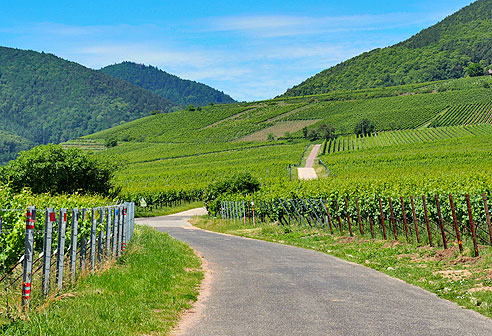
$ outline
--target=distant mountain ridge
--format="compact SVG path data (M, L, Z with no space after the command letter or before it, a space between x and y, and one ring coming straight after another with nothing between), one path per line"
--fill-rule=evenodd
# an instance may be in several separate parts
M178 108L175 104L153 93L119 79L114 78L103 73L60 58L54 55L32 51L0 47L0 119L0 148L2 152L0 163L13 158L18 151L37 144L57 143L76 138L149 115L151 111L168 112Z
M362 54L323 71L288 90L281 96L285 97L325 93L336 90L348 90L381 87L414 83L420 83L437 80L459 78L464 76L466 67L471 63L479 63L485 70L492 65L492 0L479 0L462 9L433 26L424 30L405 41L386 48L373 50Z
M111 65L100 69L101 72L114 77L125 80L133 84L153 92L179 105L184 106L188 105L203 106L212 103L234 103L236 101L228 95L209 86L204 84L189 80L185 80L152 66L148 66L131 62L122 62L122 63Z

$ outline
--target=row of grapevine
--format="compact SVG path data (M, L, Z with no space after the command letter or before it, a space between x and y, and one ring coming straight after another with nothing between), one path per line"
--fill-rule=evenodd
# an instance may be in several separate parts
M299 198L266 200L236 197L233 201L220 199L216 207L211 207L215 216L227 219L237 219L246 221L246 217L255 216L256 220L267 220L287 226L292 225L302 225L327 229L332 233L336 231L353 235L358 233L362 236L370 234L372 238L377 238L413 241L420 244L437 245L447 248L449 243L454 240L463 252L462 239L472 241L475 255L479 254L478 248L479 244L492 246L492 224L490 215L488 195L449 194L429 196L386 198L377 197L367 198L329 198L305 199Z
M471 104L456 105L452 106L445 110L445 112L437 118L431 123L431 127L435 127L457 125L468 125L475 124L492 123L492 104L475 103Z
M424 142L429 142L439 140L465 137L470 136L475 136L492 135L492 125L484 124L476 124L478 125L460 126L454 126L431 128L408 130L401 130L381 132L375 133L369 136L363 137L358 137L355 135L339 137L329 141L326 147L326 153L333 153L345 151L368 149L368 148L417 143Z

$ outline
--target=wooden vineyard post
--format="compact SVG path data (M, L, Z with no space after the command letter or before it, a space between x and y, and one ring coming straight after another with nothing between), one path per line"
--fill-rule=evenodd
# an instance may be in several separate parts
M462 242L461 238L456 213L454 204L453 199L451 194L449 194L450 207L451 207L452 214L455 232L459 248L459 249L462 254L463 250Z
M339 213L339 208L337 200L335 198L334 202L335 204L335 209L337 214L337 218L339 226L340 233L343 233L342 224L341 219Z
M394 239L397 240L398 240L396 224L396 222L393 209L392 202L391 198L388 198L389 205L390 209L391 223L393 227Z
M349 231L350 236L352 237L353 235L351 224L350 214L349 212L348 199L346 198L345 197L346 214L347 220Z
M383 236L386 241L387 239L385 224L384 212L383 211L381 198L378 199L379 203L380 213L382 229L383 229Z
M405 198L401 197L400 198L402 213L402 217L404 225L406 237L407 241L409 241L409 231L407 222L406 211L405 206L404 199Z
M53 208L47 208L45 214L45 221L43 249L44 254L43 257L43 263L42 286L42 292L45 297L49 294L50 284L51 259L52 255L52 242L53 234L52 232L53 224L56 220L56 216Z
M428 233L429 245L432 246L432 234L430 226L430 223L428 215L426 202L425 195L422 195L422 198L424 213L426 223L427 233Z
M413 220L414 224L415 231L416 233L417 243L420 243L420 237L418 225L418 219L417 219L413 195L411 196L410 196L412 211Z
M470 225L472 236L474 247L475 258L476 257L480 256L479 255L477 240L476 236L475 225L473 219L472 211L470 201L469 195L467 193L466 197L467 209L469 217Z
M56 263L56 286L58 289L62 289L63 279L64 258L65 252L65 246L67 215L67 209L60 209L59 215L59 219L58 224L59 222L58 233L58 251Z
M444 249L447 249L447 242L445 233L443 220L440 208L439 197L438 195L435 195L436 207L438 217L439 225L441 232L443 244Z
M485 193L483 193L482 196L484 208L485 211L488 228L489 233L489 237L491 246L492 246L492 227L490 215L488 206L487 202L487 198Z
M31 290L32 274L33 259L34 245L34 230L36 215L36 207L29 206L26 215L25 243L23 270L22 298L22 305L24 310L28 310L29 306Z
M358 218L359 227L361 236L364 234L362 223L360 212L358 200L358 198L355 198L356 209Z

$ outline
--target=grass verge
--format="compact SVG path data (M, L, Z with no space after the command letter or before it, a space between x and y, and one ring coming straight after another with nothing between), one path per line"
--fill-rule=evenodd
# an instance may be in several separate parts
M166 206L152 209L148 208L143 208L137 207L135 213L135 217L139 218L146 217L152 217L168 215L192 209L199 208L204 206L204 202L191 202L193 203L188 203L176 206Z
M26 320L17 319L2 327L1 332L6 335L165 335L177 322L183 310L188 309L198 296L198 287L203 277L200 260L189 247L165 234L148 227L137 226L132 241L127 247L127 251L113 267L102 273L81 279L72 290L56 298L54 302L44 309L32 312Z
M492 317L492 248L480 247L481 257L472 257L472 245L466 244L462 255L455 245L446 250L397 241L372 240L367 237L352 237L333 235L323 229L296 227L287 227L274 224L262 223L255 227L236 222L200 217L193 220L193 224L201 228L218 232L259 239L316 250L325 253L372 268L432 292L445 299L455 302L465 308L472 309L488 317Z

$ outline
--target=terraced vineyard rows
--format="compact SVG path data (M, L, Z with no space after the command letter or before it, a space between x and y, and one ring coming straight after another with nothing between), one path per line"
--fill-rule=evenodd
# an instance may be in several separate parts
M467 137L488 135L492 135L492 125L480 124L475 125L463 126L453 126L432 128L390 131L376 133L369 137L359 138L355 135L339 137L328 142L326 148L326 153L332 153L346 151L368 149L368 148L389 146L393 145L408 144L423 142L429 142L438 140Z
M434 127L456 125L468 125L473 124L492 123L492 104L488 104L474 103L475 104L456 105L449 108L441 115L432 122L430 126Z
M377 130L409 129L418 127L433 119L450 106L464 104L492 104L492 89L478 88L476 89L462 90L458 93L454 91L437 92L424 94L354 100L350 101L326 101L316 102L307 109L298 112L289 116L286 120L312 120L319 119L328 124L334 126L339 134L347 134L352 133L357 123L362 119L371 119L376 125Z

